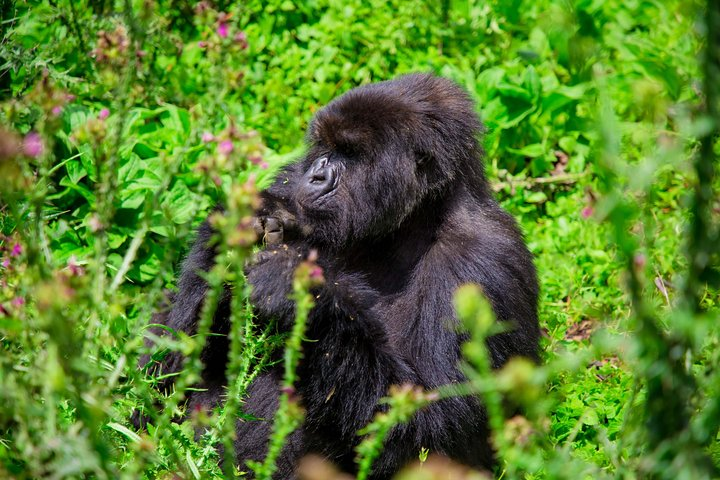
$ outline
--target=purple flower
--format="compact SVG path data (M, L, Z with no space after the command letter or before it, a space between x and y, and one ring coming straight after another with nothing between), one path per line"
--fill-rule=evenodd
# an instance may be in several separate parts
M208 143L214 141L215 139L214 135L212 133L208 132L204 132L201 138L204 143Z
M58 116L60 115L62 111L62 107L60 106L54 106L51 111L54 116Z
M19 243L15 243L13 247L11 252L11 256L16 257L20 256L21 255L23 250L21 245Z
M226 38L228 35L228 27L227 23L223 22L219 22L217 30L217 34L222 38Z
M109 109L105 108L101 109L98 115L98 117L100 120L104 120L108 118L110 114Z
M25 137L23 143L23 150L26 155L32 157L36 157L41 156L44 150L44 146L41 138L39 134L35 132L29 132Z
M218 153L222 154L223 155L228 155L233 151L234 147L232 141L228 140L223 140L225 141L220 142L217 148Z

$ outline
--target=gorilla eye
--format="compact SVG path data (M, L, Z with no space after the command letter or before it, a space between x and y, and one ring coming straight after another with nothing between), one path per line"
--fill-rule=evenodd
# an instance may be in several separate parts
M432 155L426 152L419 152L417 153L416 154L416 160L418 165L423 165L430 162L433 158Z

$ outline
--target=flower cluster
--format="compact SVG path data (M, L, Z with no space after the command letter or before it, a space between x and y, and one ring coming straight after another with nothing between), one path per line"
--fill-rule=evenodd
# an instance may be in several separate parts
M72 140L81 143L89 142L95 144L99 144L106 138L108 125L106 121L110 115L110 111L106 108L102 108L97 114L95 118L91 118L83 125L78 128L71 136Z
M65 106L69 103L75 100L75 96L62 89L57 87L50 77L50 73L46 70L42 74L38 82L29 93L26 98L29 103L37 106L45 113L45 122L54 129L59 127L59 120Z
M232 52L239 52L247 49L248 45L247 34L243 31L235 30L232 21L232 13L218 12L212 9L207 2L199 2L195 9L198 21L201 25L205 26L201 34L203 39L198 42L198 46L209 51L218 51L221 47L226 47Z
M17 238L11 237L0 236L0 276L0 316L17 316L21 309L26 303L25 298L17 292L16 286L14 286L11 277L14 275L20 275L24 272L25 266L21 261L21 257L24 252L24 248Z
M97 37L96 47L92 50L91 55L98 63L113 66L125 65L130 42L127 31L124 25L119 25L113 32L99 31Z
M204 132L201 137L201 141L209 147L208 151L212 153L199 163L198 167L201 171L215 175L213 179L218 186L222 183L218 174L225 172L232 173L245 170L247 166L246 161L263 169L269 168L262 155L263 147L260 137L256 131L241 132L232 121L229 126L219 133Z

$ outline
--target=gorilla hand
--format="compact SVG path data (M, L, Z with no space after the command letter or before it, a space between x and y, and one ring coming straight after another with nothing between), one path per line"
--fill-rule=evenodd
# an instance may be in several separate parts
M255 231L262 243L268 247L275 247L280 245L289 240L297 238L299 231L297 222L295 216L286 210L280 210L268 215L255 217L253 225Z
M268 239L268 248L257 253L252 263L246 267L247 278L252 287L250 298L258 314L266 318L277 318L282 327L291 326L294 319L294 303L289 297L292 291L292 282L295 270L305 256L302 251L284 244L271 247ZM273 234L268 238L277 239L276 232L269 232Z

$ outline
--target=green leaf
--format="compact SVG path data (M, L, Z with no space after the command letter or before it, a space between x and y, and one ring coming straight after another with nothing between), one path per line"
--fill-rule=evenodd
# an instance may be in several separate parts
M136 433L132 431L126 427L120 424L113 422L107 424L107 428L108 427L120 433L132 441L138 443L141 441L141 437Z
M525 201L529 203L533 203L537 204L546 202L548 198L544 192L541 191L529 192L525 197Z
M544 155L547 151L546 147L540 143L528 145L519 149L507 148L509 152L526 157L533 158L538 157Z

